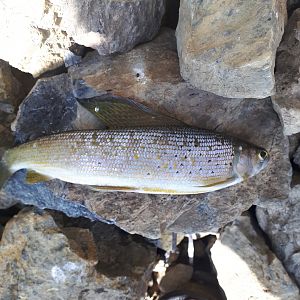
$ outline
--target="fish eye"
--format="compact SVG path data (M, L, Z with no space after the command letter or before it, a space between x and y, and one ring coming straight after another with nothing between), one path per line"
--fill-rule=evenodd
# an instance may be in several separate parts
M262 161L264 161L268 156L268 152L264 150L261 150L258 154L258 158Z

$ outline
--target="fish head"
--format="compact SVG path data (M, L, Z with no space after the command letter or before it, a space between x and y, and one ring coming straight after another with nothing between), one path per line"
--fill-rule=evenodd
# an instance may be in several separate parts
M258 147L246 144L241 144L236 147L235 152L235 156L234 169L237 175L241 178L246 179L253 176L257 174L266 167L269 161L270 157L268 151L263 148Z

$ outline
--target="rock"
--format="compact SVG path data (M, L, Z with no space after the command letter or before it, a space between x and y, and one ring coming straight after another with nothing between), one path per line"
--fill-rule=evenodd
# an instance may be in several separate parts
M14 76L11 69L10 65L6 62L0 59L0 111L3 111L7 113L12 113L16 106L17 106L24 95L21 84L20 83Z
M286 135L291 135L300 132L300 106L299 102L300 92L300 73L299 69L300 65L300 9L296 9L289 20L281 43L278 49L276 63L276 71L275 75L276 79L276 93L272 98L273 105L280 118Z
M72 93L70 78L65 74L39 80L38 81L29 94L24 100L19 108L18 115L12 127L15 132L16 142L19 143L23 143L31 139L35 139L42 135L56 133L60 131L65 131L73 129L71 124L76 118L76 100ZM24 119L25 115L31 119ZM38 118L39 122L35 122Z
M15 0L13 1L1 1L0 36L3 46L0 50L0 58L6 60L13 66L25 72L31 73L36 77L48 70L54 69L63 64L63 59L65 51L71 46L72 42L70 38L64 29L60 25L62 18L62 14L58 5L51 1L30 1L24 2Z
M161 20L165 10L163 0L125 0L121 1L109 0L102 1L92 0L86 0L78 2L77 0L64 0L62 3L62 25L68 33L79 44L96 49L102 55L118 52L124 52L130 50L137 44L151 40L158 31L160 27Z
M218 279L228 299L232 300L261 299L267 300L276 299L288 299L293 300L300 299L298 288L288 275L281 262L266 244L260 233L253 227L251 218L247 215L240 217L230 225L226 226L219 239L211 250L212 258L218 273Z
M291 162L296 154L295 153L300 145L300 133L294 135L292 135L288 137L289 139L289 155ZM300 164L300 161L299 162Z
M269 99L259 100L226 99L191 87L180 78L174 35L174 31L164 31L155 41L139 46L128 53L111 57L101 57L91 53L79 66L70 68L71 81L67 80L67 74L39 81L34 89L21 106L15 128L17 140L21 142L46 134L74 127L76 116L76 103L69 90L71 82L75 96L82 99L105 94L108 90L111 95L127 97L146 104L160 112L169 114L191 125L225 133L265 147L270 151L271 159L269 167L257 176L241 184L219 191L206 194L181 196L122 193L96 192L85 186L67 184L57 180L33 185L24 184L24 172L16 173L3 190L8 199L16 199L20 202L37 206L41 208L50 208L64 211L69 216L85 216L93 219L102 218L114 221L119 227L131 233L137 233L156 240L164 232L192 233L216 230L234 219L254 203L261 203L273 197L281 199L288 196L291 178L291 168L288 156L288 139L283 136L281 125Z
M293 161L300 169L300 148L299 146L293 156Z
M221 3L214 1L194 1L182 0L179 13L179 20L176 33L181 75L195 87L226 97L263 98L274 94L274 76L275 54L283 33L286 14L286 2L282 0L252 1L227 0Z
M138 299L143 296L147 288L146 284L156 258L156 249L141 239L137 240L114 227L102 224L86 224L86 228L74 227L59 227L49 213L39 213L28 209L22 211L6 225L0 244L0 268L2 275L0 286L0 299L22 298L27 299L48 299L51 292L51 299Z
M287 0L287 7L288 15L290 16L293 12L295 9L300 8L300 4L299 0Z
M102 54L109 54L115 52L128 51L137 44L151 39L157 33L164 10L163 0L148 1L134 0L115 1L111 0L102 1L92 0L79 1L72 0L56 1L30 0L25 3L17 0L11 1L1 1L0 30L0 37L2 44L0 51L0 57L22 71L31 73L36 77L45 72L56 68L62 65L70 47L76 42L83 45L97 49Z
M260 226L270 239L273 250L285 266L287 270L296 281L299 286L300 284L300 259L299 255L300 223L299 215L300 211L300 185L298 184L291 188L289 196L284 199L279 200L273 199L273 205L266 207L257 207L256 212L257 218Z

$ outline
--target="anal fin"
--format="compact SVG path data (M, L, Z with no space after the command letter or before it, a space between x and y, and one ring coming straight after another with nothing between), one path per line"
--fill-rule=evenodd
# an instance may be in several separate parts
M132 192L136 191L136 188L134 187L118 186L89 186L92 190L97 191L117 191Z
M52 179L54 178L52 178L47 176L39 173L32 170L28 170L26 176L26 181L28 184L32 184L40 182L48 181Z

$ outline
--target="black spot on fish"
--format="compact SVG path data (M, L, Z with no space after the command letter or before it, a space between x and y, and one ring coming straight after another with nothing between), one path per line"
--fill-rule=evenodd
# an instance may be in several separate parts
M232 166L232 162L230 162L230 166Z
M188 149L188 152L191 152L191 149Z
M187 156L185 154L184 158L187 159Z
M192 174L192 171L190 171L189 174Z
M184 166L183 162L182 164L181 162L180 166Z
M180 173L178 172L180 171L176 171L176 174Z
M210 161L212 160L208 160L208 163L212 162Z
M214 171L211 171L211 174L214 174Z
M177 157L177 154L173 155L176 157Z

